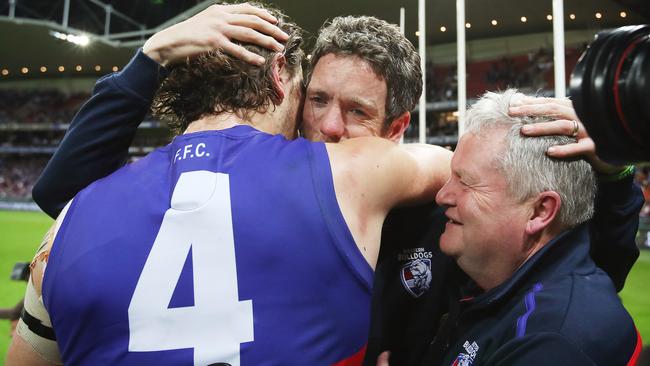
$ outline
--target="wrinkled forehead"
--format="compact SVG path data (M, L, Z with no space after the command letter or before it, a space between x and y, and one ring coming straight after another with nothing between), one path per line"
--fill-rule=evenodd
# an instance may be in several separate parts
M319 56L318 60L307 68L308 72L308 76L306 79L306 84L308 85L316 74L321 77L325 74L330 74L337 75L340 65L331 65L330 61L334 59L340 62L344 62L352 64L358 68L361 68L356 71L370 74L378 79L385 80L383 73L370 61L361 56L354 53L342 52L329 52Z
M363 59L354 55L349 55L327 54L319 59L313 70L310 82L307 88L308 91L316 91L327 94L331 96L335 95L344 96L346 98L357 98L371 100L384 107L387 90L387 85L384 79L374 71L371 65Z

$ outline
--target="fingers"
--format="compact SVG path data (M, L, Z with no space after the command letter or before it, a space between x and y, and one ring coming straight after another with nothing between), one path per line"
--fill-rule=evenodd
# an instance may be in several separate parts
M564 145L558 145L550 147L547 151L548 156L555 158L561 159L570 158L585 157L589 159L595 157L595 144L591 138L584 138L575 143L572 143Z
M561 120L557 120L548 122L541 122L522 126L521 131L523 135L530 136L561 135L574 136L576 123L577 123L578 129L576 137L580 138L587 136L584 126L579 122L572 120L559 119Z
M279 52L283 50L282 42L288 40L288 35L275 25L278 20L265 10L257 8L249 4L237 4L235 5L213 5L193 17L157 33L148 40L143 47L144 53L163 66L167 66L182 62L189 57L193 57L201 53L216 50L221 50L230 55L255 65L260 65L265 62L264 58L236 44L237 42L253 44Z
M381 353L378 358L377 361L377 366L389 366L389 360L390 352L388 351L384 351L386 352Z
M266 10L255 7L247 3L221 6L218 11L228 13L232 16L231 17L228 22L233 25L237 25L251 28L270 36L280 41L285 41L290 37L277 26L275 25L279 21Z
M579 120L574 110L571 105L567 105L564 103L548 102L546 103L529 103L516 106L510 107L509 112L510 116L547 116L570 120Z
M583 124L578 120L570 100L553 98L534 98L526 97L517 105L510 108L509 115L514 116L554 116L559 118L555 121L535 123L522 126L521 131L522 135L531 136L562 135L576 137L578 141L569 144L552 146L547 149L547 155L553 158L562 159L569 159L584 158L596 172L603 174L614 174L625 168L608 164L598 158L595 144L588 134Z
M285 41L289 38L288 34L287 34L274 24L254 15L243 14L241 15L232 15L233 19L231 22L232 24L242 26L256 30L261 33L265 34L274 38L280 41Z
M256 45L275 51L280 52L284 49L284 46L271 37L263 34L251 28L239 26L230 26L224 29L224 35L229 38L228 39Z
M285 48L279 41L286 41L289 36L275 25L278 20L265 10L257 8L249 4L242 4L219 6L217 14L216 12L214 18L223 20L214 24L214 29L219 35L223 35L226 39L217 41L219 47L226 53L232 56L243 60L249 63L259 65L264 64L264 58L254 53L247 50L243 47L232 42L235 41L257 45L275 51L280 52Z
M520 103L516 103L512 105L535 104L546 104L555 103L563 105L568 107L572 107L572 101L567 98L562 98L540 97L534 97L526 96L522 98Z
M247 14L254 15L267 21L273 24L277 24L278 20L266 10L255 7L247 3L242 3L240 4L228 5L226 6L232 14Z
M585 136L585 138L578 140L578 142L565 145L558 145L550 147L547 151L548 156L559 159L567 159L584 158L592 167L597 173L607 175L617 174L626 168L625 166L618 166L607 163L603 161L597 156L595 142L590 138Z
M239 45L235 44L231 42L226 42L228 43L223 44L221 48L225 53L249 63L255 65L260 65L264 64L265 60L263 57L249 51L245 48Z

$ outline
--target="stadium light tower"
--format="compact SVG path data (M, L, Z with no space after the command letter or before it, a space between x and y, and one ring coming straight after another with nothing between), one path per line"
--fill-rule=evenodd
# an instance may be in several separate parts
M563 0L553 0L552 4L553 14L553 28L554 50L554 70L555 92L555 98L564 98L566 94L565 57L564 46L565 48L564 35L564 15Z
M426 143L426 72L424 72L426 69L426 31L425 0L419 0L418 5L418 17L419 37L418 41L420 58L420 66L422 71L422 93L419 102L419 143Z
M459 140L464 132L464 128L467 99L466 94L467 90L466 71L466 41L465 26L466 22L465 7L465 0L456 0L456 7L457 47L457 79L458 117L457 121L458 135Z

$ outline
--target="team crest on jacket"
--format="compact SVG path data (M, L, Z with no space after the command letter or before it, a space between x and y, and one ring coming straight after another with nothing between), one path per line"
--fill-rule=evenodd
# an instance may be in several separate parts
M469 355L464 353L460 353L453 363L452 366L471 366L473 362L473 360Z
M432 277L431 268L431 259L418 258L407 262L406 264L402 266L400 275L402 283L407 291L416 298L420 297L425 292L429 289Z
M464 348L467 353L460 353L457 357L452 364L452 366L471 366L473 363L479 348L478 344L475 342L469 343L469 341L465 341L463 345Z

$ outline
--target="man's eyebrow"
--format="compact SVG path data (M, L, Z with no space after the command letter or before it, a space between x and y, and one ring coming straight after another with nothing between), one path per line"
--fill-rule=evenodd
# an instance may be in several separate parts
M306 92L311 95L328 95L328 93L324 90L322 88L316 87L311 87L311 86L306 89Z
M356 96L350 99L350 103L356 104L364 108L377 110L378 108L375 102L370 100L367 100L363 98Z

